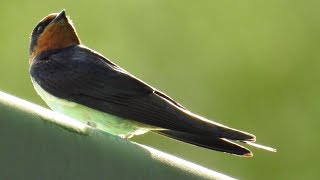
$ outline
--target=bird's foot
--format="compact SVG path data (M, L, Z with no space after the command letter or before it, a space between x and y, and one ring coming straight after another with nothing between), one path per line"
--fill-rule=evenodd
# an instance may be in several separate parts
M88 121L87 124L88 125L94 128L98 127L97 126L97 124L93 122Z

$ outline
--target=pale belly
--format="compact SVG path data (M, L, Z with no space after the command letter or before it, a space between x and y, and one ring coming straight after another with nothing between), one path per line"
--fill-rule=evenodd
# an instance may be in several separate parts
M129 138L133 136L133 135L137 135L145 133L153 129L158 129L158 128L146 125L136 122L128 120L112 115L99 111L93 109L79 104L58 98L57 98L43 90L34 80L32 80L34 87L37 92L52 110L66 115L89 125L96 128L107 132L116 135L118 135L124 138Z

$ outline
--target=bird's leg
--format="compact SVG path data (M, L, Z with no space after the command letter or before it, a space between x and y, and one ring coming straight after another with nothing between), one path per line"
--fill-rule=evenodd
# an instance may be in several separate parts
M94 128L98 127L97 126L97 124L96 123L91 121L92 122L88 121L87 124L88 125Z

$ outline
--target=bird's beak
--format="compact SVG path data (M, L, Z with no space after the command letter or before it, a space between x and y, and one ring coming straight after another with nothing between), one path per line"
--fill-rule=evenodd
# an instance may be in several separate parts
M61 21L62 20L67 20L67 18L65 14L65 10L63 10L49 23L52 24L57 23Z

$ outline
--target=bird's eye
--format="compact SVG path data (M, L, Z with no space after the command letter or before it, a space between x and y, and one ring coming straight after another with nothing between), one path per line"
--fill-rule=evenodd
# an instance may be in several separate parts
M41 26L40 25L37 29L37 33L41 33L43 31L43 27Z

